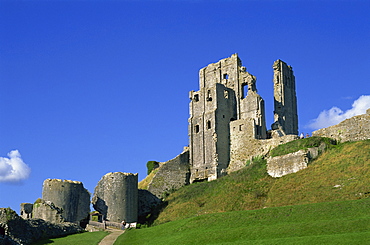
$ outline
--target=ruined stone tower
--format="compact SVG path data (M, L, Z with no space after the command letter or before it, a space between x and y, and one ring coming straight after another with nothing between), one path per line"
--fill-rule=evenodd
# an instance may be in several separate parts
M103 176L96 186L94 194L92 201L94 209L98 211L102 214L104 219L115 222L121 222L123 219L127 222L136 222L138 218L138 174L127 173L117 172L109 173Z
M276 60L273 65L274 73L274 122L272 125L272 130L278 130L279 133L289 135L289 134L298 135L298 124L297 105L295 83L295 76L294 78L292 67L287 65L286 63L280 60Z
M86 190L81 182L77 181L64 180L56 179L46 179L43 184L42 199L47 202L52 202L56 207L62 208L63 212L62 215L65 221L72 222L81 222L89 217L90 207L90 193Z
M292 68L280 60L276 61L273 66L274 70L274 122L268 135L266 128L264 101L257 92L256 85L256 77L247 72L236 53L235 54L230 57L209 65L199 71L199 77L200 90L196 92L191 91L190 95L189 142L190 182L216 179L224 175L228 170L234 171L241 168L247 157L251 157L257 154L261 154L277 142L266 139L290 135L298 135L297 107L295 87L295 80ZM289 137L279 141L281 142L295 138ZM230 161L234 165L228 169Z
M200 90L196 92L190 91L190 98L189 139L190 156L191 182L203 180L213 180L225 174L230 160L230 122L237 120L245 120L252 121L254 126L253 137L261 139L266 138L266 132L264 108L264 101L257 93L255 84L256 78L247 72L245 67L241 66L241 61L235 53L229 58L223 59L200 70L199 75Z

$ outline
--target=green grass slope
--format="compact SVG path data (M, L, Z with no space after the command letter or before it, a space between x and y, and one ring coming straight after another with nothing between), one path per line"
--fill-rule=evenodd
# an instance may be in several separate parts
M56 238L44 239L31 244L34 245L42 245L46 244L61 245L71 244L76 245L97 245L107 234L108 236L108 232L104 231L98 231L96 232L85 232L77 234L69 235L64 237Z
M311 163L307 169L279 178L273 178L266 174L266 161L259 158L247 167L215 181L198 183L183 187L166 198L167 205L156 220L155 225L181 219L188 218L204 214L232 211L251 210L269 207L325 202L339 200L350 200L362 198L369 196L370 192L370 140L355 142L350 142L332 146L317 159ZM296 145L307 146L306 139L296 141ZM293 145L287 148L293 148L298 147Z
M370 197L359 200L345 201L269 208L257 210L228 212L203 215L171 222L148 228L128 231L118 238L114 245L145 244L218 244L366 244L370 236Z

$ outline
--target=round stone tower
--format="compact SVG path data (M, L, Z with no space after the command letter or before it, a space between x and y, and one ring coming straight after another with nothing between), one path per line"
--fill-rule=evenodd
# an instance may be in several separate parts
M45 179L43 186L42 198L43 200L52 202L56 206L63 209L62 215L65 221L72 222L81 222L89 217L90 209L90 194L83 186L82 182L77 181L54 179Z
M104 219L114 222L120 222L123 220L130 223L132 222L136 222L138 217L138 174L127 173L119 172L105 174L102 178L98 183L95 189L94 196L92 200L93 206L95 210L99 211L103 215Z

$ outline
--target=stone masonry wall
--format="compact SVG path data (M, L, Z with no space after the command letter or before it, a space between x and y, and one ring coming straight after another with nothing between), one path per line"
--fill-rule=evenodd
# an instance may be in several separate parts
M0 208L0 230L5 234L0 234L0 244L22 244L27 245L32 243L40 239L47 238L52 238L59 237L81 232L84 229L77 224L65 222L60 224L52 223L48 222L41 219L24 219L19 216L12 210L8 208Z
M189 152L190 151L186 150L173 159L161 164L161 166L156 170L157 172L148 186L148 191L156 196L161 199L166 196L166 194L178 189L183 186L189 184L190 173L189 166Z
M355 116L351 118L347 119L336 125L314 131L311 135L316 136L327 137L335 139L341 142L363 140L370 139L370 109L368 109L366 113L361 115Z
M84 188L82 183L78 181L65 180L55 179L45 179L43 186L42 199L46 201L52 202L56 206L63 209L63 216L66 222L79 222L89 217L90 207L90 193Z
M326 144L322 143L319 147L313 147L306 150L300 150L296 152L288 154L282 156L270 157L267 160L267 171L270 176L275 177L281 177L288 174L295 173L303 169L307 168L310 161L318 157L321 152L325 150Z
M94 209L100 212L105 220L113 222L120 222L124 220L129 223L137 222L138 216L138 174L118 172L110 173L103 176L95 188L94 195L92 201Z
M54 203L50 202L51 201L45 202L44 200L40 200L40 202L36 202L33 206L32 217L42 219L49 222L56 223L60 223L64 222L63 214L63 210L60 208L55 206Z
M287 135L270 139L266 139L258 140L253 137L254 123L253 118L248 120L237 120L230 123L230 163L228 168L228 172L233 172L245 167L246 161L251 159L252 157L260 155L265 156L273 148L281 144L289 142L298 138L298 136L294 135Z
M21 214L20 216L25 219L32 218L33 204L31 203L21 203L20 208L20 214Z
M268 158L267 163L267 171L270 176L275 177L281 177L288 174L297 172L300 170L307 168L309 159L308 160L307 151L303 150L300 150L300 151L281 156L274 157L272 158Z

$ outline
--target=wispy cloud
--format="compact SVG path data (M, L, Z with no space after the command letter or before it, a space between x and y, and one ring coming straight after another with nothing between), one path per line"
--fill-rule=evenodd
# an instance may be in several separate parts
M28 165L24 163L18 150L14 150L6 154L9 156L7 157L0 157L0 182L16 183L26 179L29 177L31 170Z
M353 102L352 107L352 108L346 111L342 111L340 108L336 107L332 107L331 109L322 111L316 119L311 120L308 126L307 127L315 130L318 129L328 127L337 124L342 121L348 118L358 115L366 113L366 111L370 106L370 95L363 95Z

